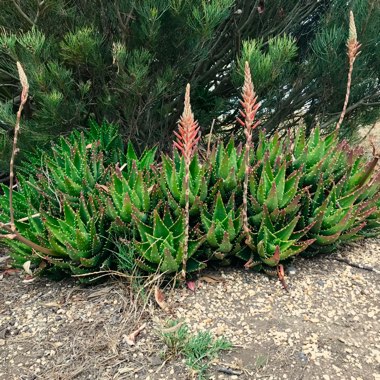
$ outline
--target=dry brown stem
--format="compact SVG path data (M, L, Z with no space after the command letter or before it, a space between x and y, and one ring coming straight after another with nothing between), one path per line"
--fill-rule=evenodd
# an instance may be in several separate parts
M15 239L35 250L48 255L52 254L53 251L45 247L39 245L31 241L23 236L16 230L14 217L13 198L14 176L14 166L15 158L19 150L17 147L18 137L20 129L20 124L23 108L28 98L29 86L27 77L19 61L17 62L17 66L20 82L22 86L22 91L20 99L20 105L16 116L16 120L14 132L14 137L10 162L10 173L9 198L10 218L10 222L5 224L0 222L0 228L6 231L8 233L1 236L2 238Z
M15 158L18 152L17 144L18 140L18 136L20 128L20 122L23 109L26 102L28 98L29 86L27 78L25 73L20 63L21 62L17 62L17 67L19 75L20 82L22 86L22 91L20 99L20 103L16 118L16 122L14 131L14 135L12 151L10 162L10 179L9 194L10 216L10 224L12 231L15 231L14 217L13 200L14 174L14 166Z

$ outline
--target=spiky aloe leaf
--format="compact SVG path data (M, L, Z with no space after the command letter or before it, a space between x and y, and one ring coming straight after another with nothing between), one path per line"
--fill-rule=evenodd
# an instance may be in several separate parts
M135 240L135 246L138 253L136 264L141 268L146 270L154 268L154 271L159 271L167 273L174 273L181 269L182 260L184 251L183 250L185 238L185 226L183 212L182 210L177 217L171 210L169 203L162 206L158 205L153 211L153 215L144 223L138 218L134 216L133 219L137 229L138 235ZM196 253L206 237L201 237L196 240L188 240L188 258L192 257L196 258Z

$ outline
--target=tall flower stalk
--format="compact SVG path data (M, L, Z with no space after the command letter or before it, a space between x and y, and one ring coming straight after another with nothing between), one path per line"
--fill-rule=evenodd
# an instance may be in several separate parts
M361 45L357 39L357 34L353 12L350 10L349 33L349 37L347 41L347 51L349 62L349 67L345 99L342 111L338 122L336 126L336 130L339 130L345 116L347 108L350 95L353 68L355 60L360 53L360 49Z
M186 276L186 268L188 256L189 226L189 215L190 177L190 163L200 138L200 128L198 123L194 118L194 114L192 113L190 101L190 84L187 84L184 103L184 110L178 124L178 132L174 131L176 138L173 145L181 152L185 162L185 174L184 178L185 198L185 233L182 264L182 275L184 279Z
M246 236L246 241L249 246L251 238L248 221L248 200L247 202L248 194L248 185L250 170L250 161L249 157L252 146L252 132L259 125L260 121L255 121L257 111L260 105L257 101L257 96L254 90L249 64L248 62L245 62L245 75L242 93L242 100L239 100L243 109L239 111L243 119L237 117L237 121L244 127L244 132L246 140L244 156L245 174L243 188L243 207L242 211L243 223L243 230Z
M16 122L14 130L14 136L12 152L10 160L10 184L9 188L10 218L10 224L12 231L16 231L14 220L13 198L14 176L14 164L16 155L19 150L17 147L18 137L20 126L21 117L24 106L27 102L29 90L29 86L27 77L20 63L21 62L17 62L17 67L20 81L22 88L20 99L20 103L18 111L16 117Z
M23 236L16 230L14 214L13 199L14 175L14 168L15 158L20 149L17 147L18 141L18 135L19 135L22 112L28 98L29 88L28 80L24 70L20 62L17 62L17 66L20 82L22 89L19 108L16 117L16 121L14 131L14 137L10 162L10 174L9 197L10 223L5 224L0 222L0 228L7 232L7 234L0 234L0 238L11 239L15 239L35 250L48 255L53 253L53 251L45 247L39 245L31 241Z

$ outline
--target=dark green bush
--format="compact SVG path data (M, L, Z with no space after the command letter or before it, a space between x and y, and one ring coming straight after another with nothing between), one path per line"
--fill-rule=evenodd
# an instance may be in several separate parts
M256 89L263 104L262 127L268 132L297 126L301 119L310 129L320 122L325 128L334 125L342 107L345 91L347 61L345 51L348 12L351 8L356 16L358 33L362 46L352 86L352 106L349 110L350 118L345 120L344 133L356 132L356 125L371 125L379 115L379 77L380 57L378 46L378 24L380 9L375 0L352 0L310 1L300 4L299 0L268 1L262 6L251 0L150 0L96 1L80 0L70 1L2 0L0 18L2 29L0 36L0 171L6 171L19 92L15 62L20 61L24 66L30 82L30 100L25 108L20 146L25 153L39 146L49 144L50 140L60 134L67 134L74 128L85 128L90 117L100 122L104 119L120 125L120 133L140 146L157 144L167 147L180 112L182 90L189 81L193 87L193 100L203 132L207 132L212 120L216 121L214 131L223 135L231 133L223 127L234 123L237 110L236 89L241 85L245 60L249 62L254 73Z

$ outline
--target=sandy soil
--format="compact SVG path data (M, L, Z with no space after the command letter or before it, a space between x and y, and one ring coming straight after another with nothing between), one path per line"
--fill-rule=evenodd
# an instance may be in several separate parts
M21 379L25 380L56 379L187 379L196 378L179 357L165 363L162 356L165 347L157 334L169 318L187 322L192 331L209 330L217 336L226 336L235 346L210 365L209 379L319 379L380 380L380 280L380 240L372 239L352 245L331 256L312 259L297 259L288 270L289 293L285 292L276 279L237 268L214 272L198 280L195 293L184 287L164 290L170 310L165 312L159 308L147 290L143 292L144 306L136 301L136 288L132 289L124 280L110 281L95 287L82 287L72 281L53 283L41 278L25 283L25 275L19 272L0 275L0 380ZM127 344L127 336L145 322L147 326L138 337L135 347ZM355 264L365 265L367 269L356 268Z

